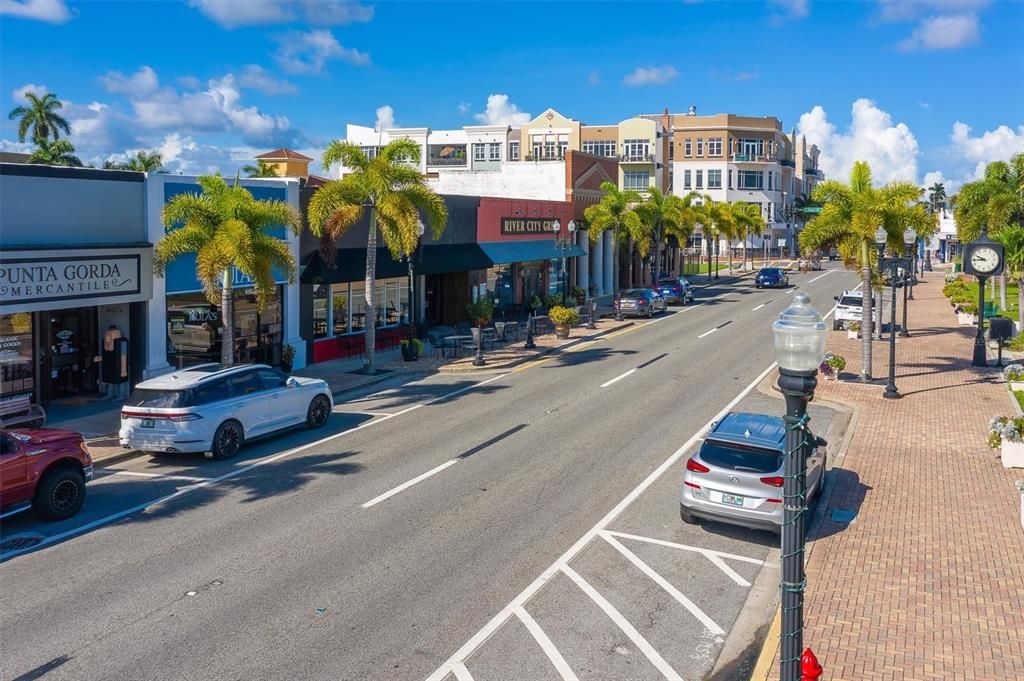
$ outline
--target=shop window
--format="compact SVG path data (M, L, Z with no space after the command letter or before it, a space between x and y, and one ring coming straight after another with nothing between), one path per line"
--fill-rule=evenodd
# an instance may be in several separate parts
M25 312L20 313L0 315L0 396L5 397L34 391L34 367L32 314Z
M510 161L519 161L519 148L520 142L516 141L509 141L509 150L508 155Z
M514 284L513 269L511 265L500 265L489 268L486 272L486 285L488 291L492 291L499 302L499 306L503 308L511 307L515 302L515 289Z
M366 328L365 299L365 285L363 282L351 283L350 306L350 313L351 317L350 328L350 332L361 332Z
M320 285L313 286L313 338L322 338L328 336L328 313L329 295L330 289L328 285Z
M333 318L333 335L341 335L349 332L349 317L350 303L349 286L346 282L345 284L335 284L331 286L331 298Z

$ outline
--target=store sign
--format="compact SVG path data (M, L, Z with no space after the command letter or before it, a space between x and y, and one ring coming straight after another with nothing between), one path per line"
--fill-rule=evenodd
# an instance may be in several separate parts
M557 218L502 218L501 223L501 234L539 234L543 233L554 234L554 224Z
M0 261L0 306L49 301L121 296L139 293L141 289L140 276L140 255L117 255L113 256L79 257L58 259L39 258L6 260Z

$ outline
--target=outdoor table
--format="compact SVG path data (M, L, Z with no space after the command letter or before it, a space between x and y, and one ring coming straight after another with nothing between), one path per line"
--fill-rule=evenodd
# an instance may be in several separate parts
M460 343L467 340L472 341L473 339L473 335L453 335L444 337L443 341L444 341L443 349L448 348L455 350L459 347ZM446 356L443 351L441 355Z

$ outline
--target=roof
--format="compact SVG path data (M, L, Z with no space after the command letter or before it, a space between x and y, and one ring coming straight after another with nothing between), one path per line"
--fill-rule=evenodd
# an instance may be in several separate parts
M190 367L148 380L136 385L137 388L146 389L160 389L169 390L189 388L207 380L226 375L257 366L266 366L264 365L244 364L225 367L216 363L208 363Z
M707 439L727 442L771 449L782 449L785 433L785 427L783 419L779 417L753 413L731 412L720 421L709 435Z
M288 148L280 148L254 157L259 160L281 160L279 159L295 160L312 161L313 159Z
M8 152L0 152L0 162L7 163L27 163L31 155L26 153Z

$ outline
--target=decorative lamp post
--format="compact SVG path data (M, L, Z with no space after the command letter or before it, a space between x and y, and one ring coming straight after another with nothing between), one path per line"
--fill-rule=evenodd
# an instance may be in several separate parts
M714 240L715 262L715 266L714 277L716 280L719 279L719 263L720 241L720 235L717 229L714 229Z
M562 293L563 297L563 304L568 297L567 280L567 270L566 253L574 247L574 237L576 229L576 223L570 219L567 226L569 232L568 236L560 236L561 225L558 219L555 219L552 228L555 234L555 247L561 254Z
M898 392L895 382L895 349L896 327L896 309L897 301L896 282L898 275L898 269L901 262L901 258L884 258L887 235L886 229L880 226L874 234L879 256L879 271L888 271L890 279L891 299L889 342L889 372L886 387L883 396L888 399L898 399L902 396ZM878 317L881 324L881 310Z
M902 324L900 332L900 337L909 337L908 326L908 318L907 301L913 299L912 290L913 264L913 254L912 250L917 238L916 233L912 228L908 227L903 233L903 239L905 246L905 254L907 262L910 267L903 269L903 301Z
M416 327L418 320L416 312L415 263L420 260L422 251L422 238L425 232L425 226L422 221L418 219L417 224L418 238L416 247L414 251L415 257L411 254L407 256L409 280L408 288L410 316L409 323L409 339L416 338Z
M817 385L816 374L825 352L827 327L821 316L810 305L810 297L802 291L793 296L792 305L780 314L772 327L775 353L779 371L778 385L785 398L785 447L783 493L783 518L781 542L782 579L780 584L782 611L780 643L781 663L781 681L800 681L800 660L803 649L803 625L804 559L806 519L806 456L813 443L809 442L807 407Z

